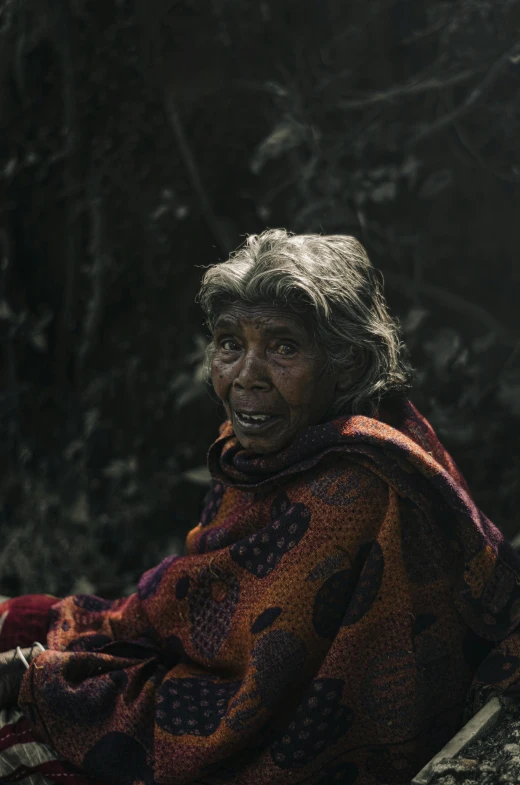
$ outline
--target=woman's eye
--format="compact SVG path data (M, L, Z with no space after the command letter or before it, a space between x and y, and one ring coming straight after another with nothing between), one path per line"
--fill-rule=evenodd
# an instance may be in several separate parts
M220 343L220 347L225 350L228 351L234 351L238 349L239 348L235 341L231 339L223 339Z
M277 349L277 353L281 354L285 356L289 356L295 353L296 349L293 345L285 343L282 343L278 345Z

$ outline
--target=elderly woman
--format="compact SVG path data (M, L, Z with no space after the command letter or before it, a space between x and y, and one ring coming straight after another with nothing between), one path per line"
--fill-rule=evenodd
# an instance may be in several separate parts
M33 768L57 782L88 776L107 785L196 783L245 785L355 783L407 783L490 694L514 690L519 674L520 648L515 630L520 614L520 567L517 557L472 500L463 478L430 426L406 398L410 374L396 325L387 311L380 280L361 245L352 236L295 236L276 229L250 238L230 260L206 270L199 298L213 337L207 354L212 383L228 417L207 457L213 481L199 524L188 534L185 556L171 556L142 577L136 594L114 602L78 595L57 602L46 597L39 624L45 624L51 606L45 651L25 649L28 668L7 654L3 674L23 715L21 731L53 753ZM12 606L11 643L31 643L20 627L16 638L16 608Z

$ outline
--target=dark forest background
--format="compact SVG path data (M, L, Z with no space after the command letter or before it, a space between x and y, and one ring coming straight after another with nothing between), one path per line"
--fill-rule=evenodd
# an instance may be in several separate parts
M138 576L168 553L180 550L186 530L196 524L207 482L205 455L220 420L219 409L200 379L206 332L195 299L203 266L225 259L247 234L280 225L297 232L349 233L359 237L385 275L387 296L400 321L418 373L413 397L461 466L480 506L514 542L520 529L520 358L518 233L520 218L520 4L517 0L359 0L268 0L252 3L236 0L0 0L0 326L2 361L0 403L0 593L92 591L109 597L133 590Z

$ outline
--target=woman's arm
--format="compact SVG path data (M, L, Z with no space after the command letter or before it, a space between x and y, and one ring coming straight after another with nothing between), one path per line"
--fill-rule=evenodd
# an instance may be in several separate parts
M363 584L363 608L350 606L357 616L368 609L382 576L381 548L375 542L388 509L388 487L368 472L348 466L344 483L337 472L334 477L335 506L323 505L321 486L298 502L298 491L279 492L257 519L255 535L243 536L244 521L238 518L239 535L225 547L171 560L141 580L139 595L103 611L68 598L60 607L59 621L48 637L51 642L65 635L69 651L46 650L24 675L19 703L44 739L84 772L108 785L136 782L193 782L247 748L253 752L273 717L281 718L312 678L317 678L323 661L341 625L361 573L369 565ZM158 636L159 650L129 650L130 643L107 643L95 651L79 650L82 618L89 629L83 643L95 634L109 638ZM334 691L335 728L348 722L348 712ZM222 522L217 519L211 525L222 538ZM266 575L257 571L264 562Z

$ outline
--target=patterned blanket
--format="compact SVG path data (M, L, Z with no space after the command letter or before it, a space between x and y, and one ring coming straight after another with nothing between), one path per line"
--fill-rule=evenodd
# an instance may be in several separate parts
M136 594L113 602L90 596L70 596L53 607L48 651L38 657L24 676L19 702L37 735L80 769L106 785L197 783L246 785L407 783L462 725L465 708L471 712L492 691L514 690L519 679L520 649L515 628L520 618L520 565L517 556L472 501L463 478L426 421L409 402L394 405L374 418L351 416L307 428L287 450L270 457L256 457L243 451L227 423L208 455L214 481L200 523L187 537L187 556L171 556L142 577Z

